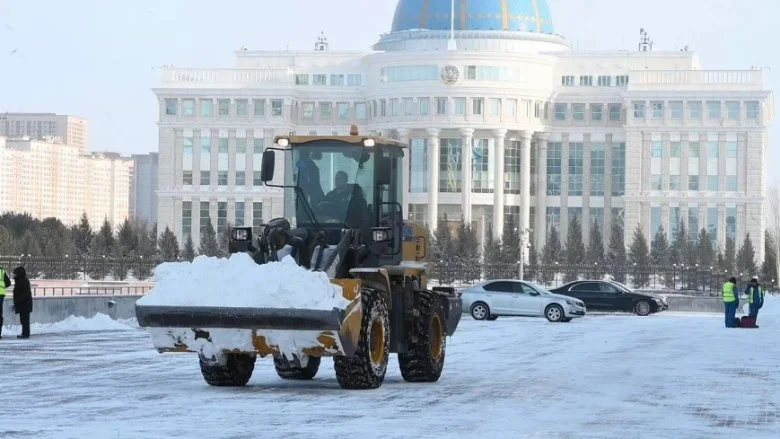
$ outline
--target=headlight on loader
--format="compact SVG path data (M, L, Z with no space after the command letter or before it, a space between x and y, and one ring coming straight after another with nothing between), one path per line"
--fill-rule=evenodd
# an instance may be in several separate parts
M234 229L233 232L233 239L237 241L246 241L249 239L249 235L247 230L245 229Z
M390 228L376 228L372 230L372 241L377 243L386 242L390 241Z

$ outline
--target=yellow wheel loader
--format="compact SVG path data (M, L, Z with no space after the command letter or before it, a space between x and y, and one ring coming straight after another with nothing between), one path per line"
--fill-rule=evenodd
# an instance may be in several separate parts
M257 356L272 356L277 373L282 379L309 380L316 376L323 356L332 356L339 385L348 389L377 389L384 380L390 353L397 353L402 376L408 382L435 382L440 378L445 360L446 338L454 333L461 317L463 303L453 287L427 288L429 250L427 233L418 225L405 220L402 204L402 166L405 144L377 136L361 136L353 125L349 136L280 136L262 155L261 179L265 185L284 188L284 217L268 221L253 238L253 228L232 228L229 253L248 252L257 264L267 264L289 257L306 270L325 272L349 304L343 309L244 308L201 306L156 306L136 304L136 316L141 327L148 328L158 352L198 352L202 375L210 386L243 386L250 380ZM285 156L284 184L272 185L277 154ZM262 296L264 284L245 294Z

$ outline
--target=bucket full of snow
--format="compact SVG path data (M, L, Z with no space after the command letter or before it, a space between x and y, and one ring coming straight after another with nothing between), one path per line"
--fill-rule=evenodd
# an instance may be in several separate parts
M247 253L236 253L227 258L198 257L192 262L161 264L155 271L155 288L136 302L136 314L139 325L150 332L155 347L161 352L196 352L209 356L221 352L257 353L261 355L311 356L349 355L355 351L362 314L359 298L359 280L332 280L323 272L314 272L300 266L289 256L280 261L258 265Z

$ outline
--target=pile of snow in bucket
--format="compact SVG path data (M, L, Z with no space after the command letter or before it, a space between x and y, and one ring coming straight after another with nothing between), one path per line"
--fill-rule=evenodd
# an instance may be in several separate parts
M313 272L297 265L294 259L288 256L281 261L258 265L247 253L236 253L227 258L220 258L201 256L191 262L164 263L157 267L154 272L155 286L147 295L138 300L137 304L152 306L204 306L229 307L286 308L328 310L345 308L349 302L343 298L341 288L331 283L324 272Z

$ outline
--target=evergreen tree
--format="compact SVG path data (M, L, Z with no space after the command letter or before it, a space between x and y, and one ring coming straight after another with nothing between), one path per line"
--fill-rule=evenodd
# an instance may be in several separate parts
M651 262L654 267L654 272L663 274L662 282L669 288L673 288L675 280L673 272L669 273L667 272L670 265L670 256L671 252L666 233L662 225L657 232L651 244Z
M735 241L731 238L727 238L726 243L724 255L723 267L724 271L728 273L728 277L736 276L736 246Z
M581 265L586 259L586 251L583 239L581 222L577 216L573 216L570 222L567 237L566 251L565 252L566 260L565 277L564 281L569 282L578 280L581 269Z
M604 277L606 268L606 258L604 248L603 238L600 227L597 221L594 221L591 227L589 242L586 255L586 262L591 267L589 275L590 279L601 279Z
M611 233L609 247L607 255L607 263L610 272L615 281L624 283L626 279L626 248L624 240L624 229L617 222L613 222L611 229Z
M17 248L16 241L10 231L4 226L0 224L0 256L12 255L16 255L18 253Z
M191 235L187 235L187 238L185 242L185 245L182 251L182 257L185 261L192 262L196 256L195 253L194 245L192 240Z
M486 238L483 247L483 277L487 280L500 278L501 272L499 265L502 259L501 250L501 238L495 239L494 240L492 226L488 223L486 234Z
M78 263L77 251L71 237L71 231L62 222L55 218L46 218L41 223L37 238L39 239L41 250L46 257L55 259L60 263L52 264L46 264L44 268L44 276L49 279L75 279L79 270Z
M80 220L79 224L75 226L72 234L75 246L81 256L85 256L90 253L91 245L94 238L94 233L88 219L86 213L83 213Z
M755 259L756 259L755 250L748 232L736 258L737 262L737 270L744 276L755 277L758 271Z
M230 230L232 229L232 224L227 223L226 227L223 227L218 233L218 240L219 248L218 257L227 257L229 254Z
M634 232L631 246L630 246L628 258L631 265L631 272L635 288L642 288L648 285L649 281L649 275L650 257L648 244L641 225L638 225Z
M563 251L558 232L554 225L551 225L548 234L546 243L542 251L542 264L544 267L539 274L539 279L542 284L548 285L555 281L558 271L559 263L563 256Z
M120 244L114 246L112 255L111 260L111 273L114 280L124 281L128 276L128 260L123 250L123 246Z
M702 228L699 234L697 245L697 259L699 264L703 269L710 270L715 266L716 260L716 254L711 237L705 228Z
M152 274L152 268L154 260L157 255L157 242L156 238L153 234L155 230L148 230L148 224L144 221L137 221L134 227L135 233L137 238L136 251L132 257L133 263L133 274L137 280L143 280L148 279Z
M100 239L100 252L93 251L93 256L102 256L104 255L108 257L109 255L113 254L114 247L116 243L113 227L112 227L107 218L106 218L98 233L98 239Z
M117 232L117 242L119 250L113 252L115 256L121 255L126 257L137 254L138 244L138 234L133 224L129 219L126 219L120 226Z
M461 281L470 282L480 278L480 273L478 261L480 255L478 238L474 229L464 221L461 221L458 226L457 233L457 237L454 242L455 252L463 269L459 272Z
M32 231L24 233L18 249L24 257L21 258L21 262L25 267L29 279L36 279L40 277L41 273L41 266L31 261L29 258L34 258L42 256L42 250L37 239Z
M100 280L105 278L110 272L109 262L114 253L115 241L113 230L107 219L105 219L100 229L91 243L89 256L86 262L86 270L88 275L95 280Z
M201 234L200 244L198 252L201 255L212 257L218 257L220 254L219 246L213 225L210 219L208 219L205 228Z
M174 233L167 227L166 227L159 239L159 245L161 259L165 262L174 262L178 260L180 255L179 243ZM190 246L192 243L190 238L190 240Z
M777 267L777 259L775 239L771 233L767 230L765 233L765 257L761 267L760 280L761 283L764 288L772 288L778 278Z

